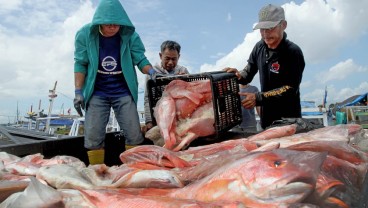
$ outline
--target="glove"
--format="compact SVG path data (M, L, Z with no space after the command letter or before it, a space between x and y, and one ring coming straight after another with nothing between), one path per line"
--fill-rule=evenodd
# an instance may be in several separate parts
M153 80L157 79L156 78L157 72L152 68L150 68L148 72L149 76L150 74L150 79Z
M150 76L150 80L151 80L155 83L156 83L156 79L160 77L165 77L165 75L160 73L157 73L152 67L148 72Z
M75 97L73 101L74 103L74 107L78 113L81 117L83 116L82 109L84 110L84 98L82 92L82 90L80 89L76 89L75 92Z

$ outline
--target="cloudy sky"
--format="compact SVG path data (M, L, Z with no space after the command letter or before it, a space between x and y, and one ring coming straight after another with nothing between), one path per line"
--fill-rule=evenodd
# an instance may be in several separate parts
M47 113L50 104L48 95L57 80L56 92L58 96L54 101L52 112L57 114L72 108L72 100L74 96L74 80L73 65L74 35L81 26L90 21L99 0L0 0L0 123L14 122L19 107L19 116L24 117L31 109L36 112L44 108ZM226 0L120 0L141 37L146 47L146 55L153 64L159 61L159 46L165 40L170 39L179 42L182 46L180 64L186 66L191 73L220 70L226 66L241 68L245 66L248 56L254 45L260 38L259 31L253 31L252 27L257 21L259 9L270 1ZM368 23L368 0L312 0L300 1L275 0L271 2L280 5L285 9L288 26L286 30L289 39L296 43L302 48L306 62L301 88L301 100L315 101L317 105L322 103L325 86L328 90L328 103L339 102L351 96L368 92ZM144 76L139 73L141 93L144 88ZM259 87L258 75L251 83ZM143 109L141 95L138 105L139 110Z

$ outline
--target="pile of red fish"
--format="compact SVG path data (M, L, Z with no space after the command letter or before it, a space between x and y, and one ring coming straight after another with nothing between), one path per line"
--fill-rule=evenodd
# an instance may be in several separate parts
M86 166L76 158L62 155L45 160L41 154L30 155L22 158L2 152L0 158L2 162L0 190L1 207L186 207L337 207L357 207L361 196L368 165L368 154L358 148L356 144L368 139L366 131L356 124L349 124L326 127L295 135L296 125L290 125L271 128L250 137L226 141L179 151L173 151L159 146L149 145L137 147L124 152L120 156L123 165L109 167L105 165Z

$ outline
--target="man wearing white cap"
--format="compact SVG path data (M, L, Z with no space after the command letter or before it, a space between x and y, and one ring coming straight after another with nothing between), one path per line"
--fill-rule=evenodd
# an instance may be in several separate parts
M261 88L261 92L255 93L238 93L246 98L242 100L242 106L247 109L251 109L255 106L261 106L260 116L262 129L272 125L273 121L285 118L301 118L300 92L299 89L305 65L304 56L299 46L287 39L287 35L284 31L288 25L285 19L284 8L270 4L263 7L259 13L259 22L255 25L254 30L259 29L261 34L262 38L254 47L248 59L248 63L242 71L232 68L224 68L225 71L234 73L238 76L240 84L247 84L251 82L258 71L259 73Z

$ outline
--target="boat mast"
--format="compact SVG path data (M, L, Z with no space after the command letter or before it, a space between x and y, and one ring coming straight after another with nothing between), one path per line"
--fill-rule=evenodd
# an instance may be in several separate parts
M16 121L16 125L20 124L19 123L19 111L18 100L17 102L17 108Z
M50 101L48 114L47 119L46 125L45 132L49 132L50 128L50 123L51 115L53 104L54 98L57 97L57 94L55 93L57 84L57 81L56 81L53 89L51 90L49 90L50 95L48 96L50 97L49 101Z

